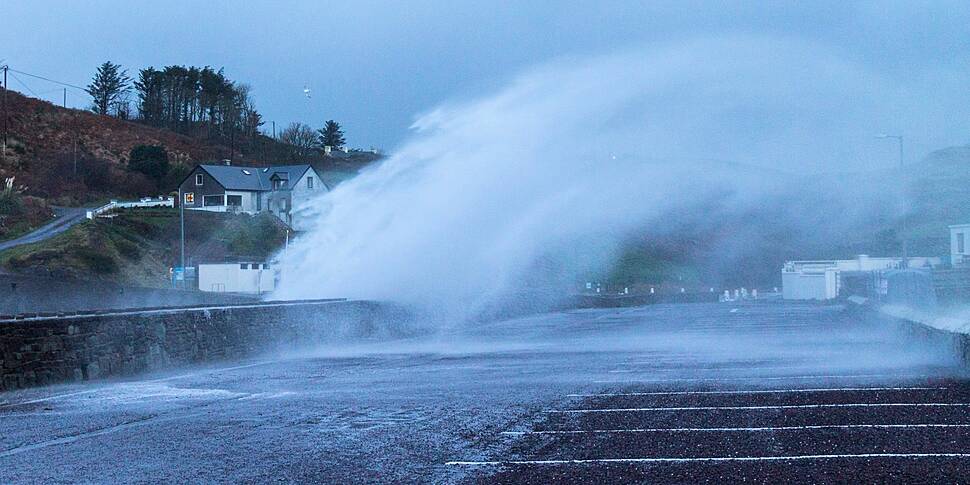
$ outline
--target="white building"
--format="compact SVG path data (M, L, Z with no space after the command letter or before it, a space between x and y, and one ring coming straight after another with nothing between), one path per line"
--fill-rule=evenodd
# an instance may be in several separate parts
M839 297L843 274L880 272L903 267L902 258L892 257L872 257L860 254L856 259L847 260L787 261L782 270L783 298L797 300L826 300ZM941 265L940 257L907 257L907 268L925 268Z
M247 262L239 263L203 263L198 265L198 282L200 291L209 292L226 292L260 294L275 290L279 277L279 271L267 263Z
M961 266L966 264L970 264L970 252L967 245L970 238L970 224L949 225L950 235L950 263L954 266Z
M317 172L309 164L285 166L259 167L248 167L225 165L202 165L196 167L182 182L179 187L181 202L187 210L197 210L256 214L262 212L270 212L298 232L306 229L310 226L303 213L293 211L293 207L303 205L314 197L330 191Z

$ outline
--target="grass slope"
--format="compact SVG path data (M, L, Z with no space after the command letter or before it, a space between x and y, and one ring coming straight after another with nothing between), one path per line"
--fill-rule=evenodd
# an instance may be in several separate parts
M15 247L0 254L0 266L9 271L34 276L46 276L101 280L136 286L165 287L169 285L169 268L179 261L179 217L175 209L126 210L113 218L102 218L82 223L59 235L43 242ZM238 257L255 260L265 259L281 246L285 237L285 228L271 215L248 216L191 211L186 216L186 255L189 260L204 261Z

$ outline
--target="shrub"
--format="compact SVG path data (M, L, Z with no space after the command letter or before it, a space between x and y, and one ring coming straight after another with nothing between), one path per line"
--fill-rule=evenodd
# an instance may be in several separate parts
M4 186L0 189L0 215L21 215L24 211L24 205L22 197L20 193L14 186L14 178L12 177L5 180Z
M142 252L136 243L124 239L120 239L114 242L119 253L124 257L130 259L138 259Z
M74 254L93 272L99 274L105 274L112 273L118 270L118 265L116 261L102 252L90 247L80 247L75 249Z
M136 172L142 173L155 181L159 182L165 177L169 170L169 161L167 152L163 146L151 145L138 145L131 150L128 163L129 169Z

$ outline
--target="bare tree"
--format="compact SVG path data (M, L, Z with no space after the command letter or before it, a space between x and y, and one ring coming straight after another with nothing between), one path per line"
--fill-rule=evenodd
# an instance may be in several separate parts
M309 126L303 123L293 122L279 134L279 140L292 148L294 157L303 158L307 157L312 153L317 140L317 133Z

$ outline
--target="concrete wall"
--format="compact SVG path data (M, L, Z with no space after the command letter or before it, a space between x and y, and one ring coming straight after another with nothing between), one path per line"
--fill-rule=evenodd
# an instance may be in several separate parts
M122 376L182 365L238 358L285 349L290 350L331 340L344 342L356 338L407 335L406 313L397 307L365 301L301 301L225 307L205 307L59 316L41 314L0 321L0 391L59 382L88 380L111 376Z
M11 315L21 313L96 310L102 310L122 308L141 308L146 307L215 305L249 303L257 302L255 295L251 296L223 293L205 293L197 291L121 286L116 283L68 279L53 275L49 277L37 277L7 274L0 276L0 315Z
M866 305L852 310L863 312L866 317L873 318L898 328L914 340L927 342L936 347L942 352L952 353L959 363L965 366L970 366L970 335L962 331L936 327L920 321L915 315L902 315L892 311L892 307L886 307L880 308Z

